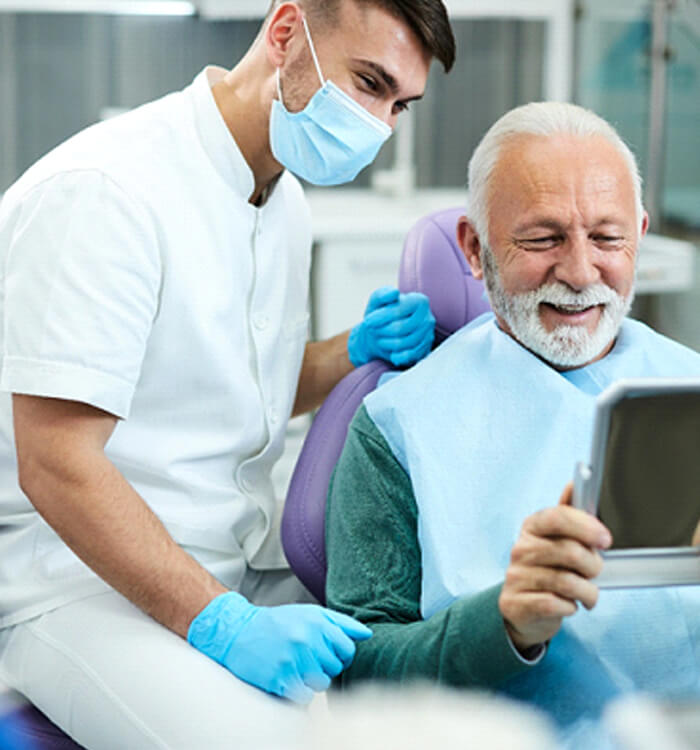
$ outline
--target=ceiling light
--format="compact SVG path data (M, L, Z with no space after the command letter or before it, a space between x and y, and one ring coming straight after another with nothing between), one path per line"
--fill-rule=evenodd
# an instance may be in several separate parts
M265 15L270 4L267 0L197 0L196 4L200 15L204 18L212 20L239 19L239 20L262 19Z
M145 15L188 16L196 12L195 5L187 0L0 0L0 12L25 13L87 13L110 14Z

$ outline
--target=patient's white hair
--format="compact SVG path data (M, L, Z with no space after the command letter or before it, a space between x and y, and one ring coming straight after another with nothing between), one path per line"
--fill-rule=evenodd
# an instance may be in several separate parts
M607 121L593 112L575 104L558 102L535 102L512 109L496 121L482 138L469 161L468 176L469 204L467 213L483 243L488 244L488 203L490 182L503 145L511 138L524 135L550 136L564 134L584 137L591 136L603 136L615 146L623 158L632 176L635 196L637 228L640 233L644 210L642 202L642 180L635 156L616 131Z
M426 684L412 687L381 687L377 685L357 689L347 694L330 697L328 713L314 716L312 738L305 750L428 750L433 747L442 750L472 750L477 747L492 750L553 750L557 747L553 726L537 708L483 692L450 689Z

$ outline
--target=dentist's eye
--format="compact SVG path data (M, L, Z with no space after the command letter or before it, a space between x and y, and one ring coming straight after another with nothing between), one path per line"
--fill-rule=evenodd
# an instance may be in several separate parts
M378 85L375 79L365 74L358 74L357 76L361 83L364 89L374 93L378 91L379 89Z

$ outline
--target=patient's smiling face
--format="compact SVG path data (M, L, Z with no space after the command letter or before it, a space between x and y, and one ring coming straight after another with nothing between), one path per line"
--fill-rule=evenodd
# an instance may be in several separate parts
M601 136L574 136L561 134L554 136L521 135L508 140L503 146L488 189L489 248L482 241L478 258L465 249L476 276L485 278L489 296L501 328L545 360L562 369L582 366L605 356L613 344L620 325L632 301L637 249L640 236L646 231L647 217L637 220L633 179L623 158L613 144Z

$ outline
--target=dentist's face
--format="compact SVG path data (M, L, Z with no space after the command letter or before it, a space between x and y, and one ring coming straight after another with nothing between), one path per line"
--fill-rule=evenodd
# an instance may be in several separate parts
M310 32L324 78L329 79L377 118L394 128L399 115L408 107L409 103L422 97L428 76L431 58L411 29L404 23L380 7L358 3L353 0L344 0L339 5L337 22L330 27L326 24L314 26L313 20L307 18ZM289 59L280 72L285 105L290 112L301 111L319 88L320 83L300 20Z
M537 355L559 368L579 367L601 358L611 349L620 326L632 302L638 241L646 229L646 215L641 227L637 226L633 181L622 155L603 137L554 136L520 136L504 144L488 195L490 247L481 246L480 265L500 327Z

